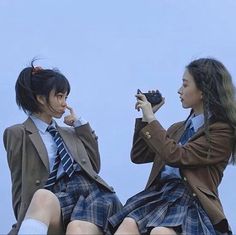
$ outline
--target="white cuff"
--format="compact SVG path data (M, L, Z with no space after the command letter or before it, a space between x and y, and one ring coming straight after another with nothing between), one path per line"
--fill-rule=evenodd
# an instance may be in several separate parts
M84 125L88 123L86 120L81 117L80 117L74 122L73 126L74 124L74 127L78 127Z

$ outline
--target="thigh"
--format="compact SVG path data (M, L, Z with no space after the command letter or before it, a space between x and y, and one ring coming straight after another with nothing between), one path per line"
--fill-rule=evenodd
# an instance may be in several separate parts
M136 221L133 219L128 217L127 216L119 226L115 233L115 235L124 234L133 234L137 235L140 234Z
M156 227L152 229L150 233L150 235L177 235L177 234L174 229L166 227Z
M44 189L39 189L34 194L29 207L26 214L25 218L34 218L39 220L49 225L50 228L58 230L61 226L61 209L59 201L55 194L48 190Z
M103 233L101 229L99 227L92 223L87 221L75 220L74 220L70 222L67 227L66 234L89 234L94 235L94 234L98 235L102 235Z

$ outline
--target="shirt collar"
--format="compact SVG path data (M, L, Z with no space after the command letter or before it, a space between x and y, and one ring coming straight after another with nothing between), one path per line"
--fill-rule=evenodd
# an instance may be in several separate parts
M191 125L189 126L194 128L194 132L197 132L199 128L203 126L204 122L204 115L202 114L200 114L196 116L193 115L195 114L192 114L187 121L185 127L186 129L189 125Z
M49 125L45 122L40 119L37 117L33 115L30 115L30 117L36 126L38 130L42 133L45 133L46 132ZM52 120L52 123L50 125L52 125L54 128L56 125L56 124L55 120Z

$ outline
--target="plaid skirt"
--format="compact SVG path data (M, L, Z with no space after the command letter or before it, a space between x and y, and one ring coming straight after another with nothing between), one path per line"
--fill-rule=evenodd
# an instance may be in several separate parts
M109 221L116 230L125 217L133 218L137 224L141 234L149 234L152 228L161 226L162 227L169 227L174 229L178 234L193 235L215 235L217 234L208 216L201 206L197 198L193 196L187 185L180 179L175 179L161 184L155 185L131 197L126 203L123 209L108 219Z
M122 205L115 193L111 192L103 186L99 185L84 172L82 171L76 171L69 179L66 175L62 177L57 181L52 190L59 200L61 207L62 218L64 227L65 229L70 221L76 220L80 220L90 222L98 226L104 234L108 235L112 234L111 227L107 219L111 216L117 212L122 209Z

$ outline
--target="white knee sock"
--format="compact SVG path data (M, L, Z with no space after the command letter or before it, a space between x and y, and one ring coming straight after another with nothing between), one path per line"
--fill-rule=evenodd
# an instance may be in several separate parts
M46 235L48 230L48 226L42 222L38 220L29 218L24 220L23 221L21 225L20 229L18 233L19 235L32 234L36 235L37 234L44 235L44 234Z

